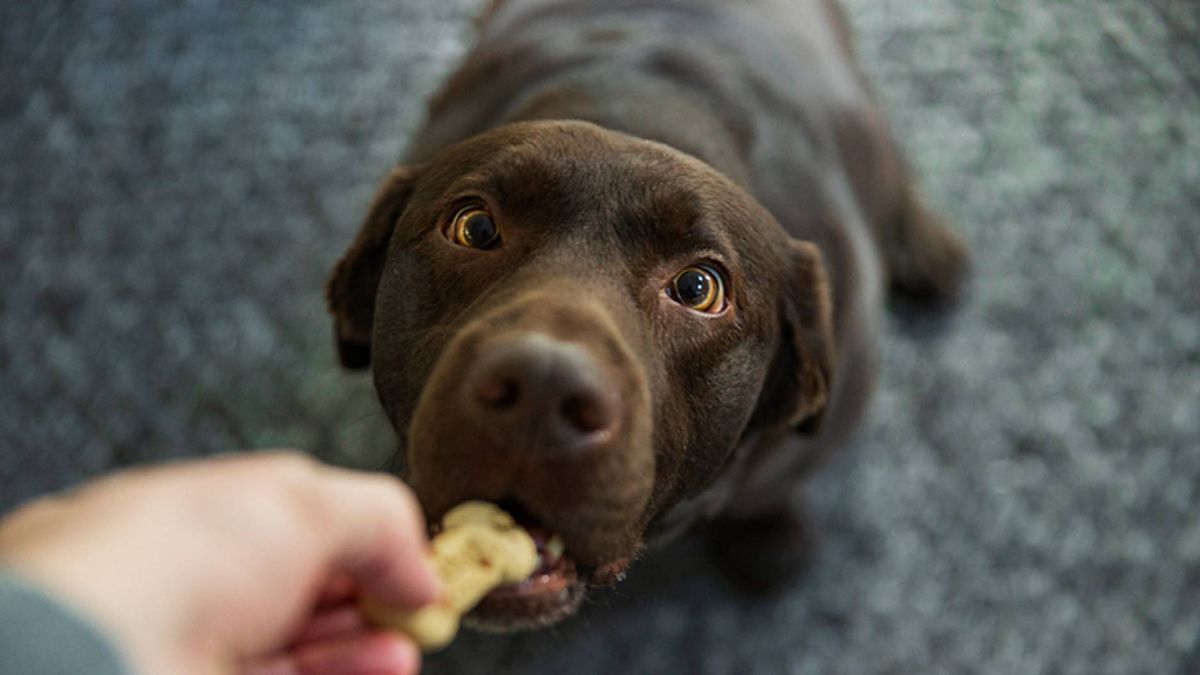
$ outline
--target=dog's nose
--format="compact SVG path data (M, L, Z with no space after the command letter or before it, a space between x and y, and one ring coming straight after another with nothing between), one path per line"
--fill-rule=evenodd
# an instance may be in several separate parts
M463 403L479 424L486 426L497 441L512 448L546 452L578 452L603 444L613 436L620 418L619 397L615 388L583 347L536 332L493 342L483 349L465 383Z

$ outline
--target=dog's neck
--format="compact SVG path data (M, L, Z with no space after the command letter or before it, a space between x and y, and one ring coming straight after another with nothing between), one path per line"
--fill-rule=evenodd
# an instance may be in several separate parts
M629 71L616 72L606 63L594 67L571 70L543 84L516 101L505 116L504 122L558 119L588 121L609 129L665 144L704 161L746 189L751 189L751 171L747 156L748 132L739 121L718 110L714 102L693 89L664 78Z

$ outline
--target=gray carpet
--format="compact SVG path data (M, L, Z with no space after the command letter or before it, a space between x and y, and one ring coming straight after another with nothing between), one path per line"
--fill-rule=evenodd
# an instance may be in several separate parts
M1200 670L1200 145L1200 5L1186 0L926 0L849 0L864 57L934 200L961 226L977 255L972 294L950 319L892 316L879 395L856 445L820 476L814 491L826 545L807 582L773 601L742 598L722 582L694 539L636 566L625 586L594 598L581 616L550 632L514 638L471 635L429 662L435 673L1195 673ZM419 120L425 98L462 52L476 0L270 3L43 1L0 4L0 508L118 465L251 446L300 445L333 460L368 465L382 461L390 442L366 380L337 371L319 293L323 277L353 232L375 183Z

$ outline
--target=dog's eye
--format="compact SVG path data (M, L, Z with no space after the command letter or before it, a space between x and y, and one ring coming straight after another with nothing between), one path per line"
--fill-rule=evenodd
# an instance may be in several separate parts
M494 247L499 241L499 229L488 211L478 206L472 206L460 210L451 222L446 234L451 241L463 247L478 249L486 249Z
M689 266L676 274L668 288L668 295L677 302L695 311L718 314L724 310L727 304L725 294L724 283L719 273L712 267L705 265Z

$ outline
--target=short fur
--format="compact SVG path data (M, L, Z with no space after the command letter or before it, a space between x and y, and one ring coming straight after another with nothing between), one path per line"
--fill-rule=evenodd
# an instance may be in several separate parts
M802 516L801 481L847 438L867 404L874 379L884 285L926 298L952 298L967 267L965 247L922 202L850 49L848 29L836 6L823 0L510 0L494 2L482 18L478 42L436 98L403 163L387 177L358 235L327 286L341 357L346 367L372 367L381 401L402 439L396 470L412 482L431 519L466 498L518 503L526 515L563 534L585 582L604 583L647 542L666 540L699 518L721 518L733 566L759 583L775 581L797 567L807 535ZM584 349L620 396L620 421L612 438L585 453L534 453L489 434L487 421L462 412L462 389L483 353L499 341L534 333ZM675 272L698 261L714 262L727 274L732 308L721 317L698 316L662 293ZM502 229L503 245L489 252L457 248L441 234L446 222L468 200L485 203ZM532 617L493 616L494 624L535 625L569 614L574 604ZM763 550L776 552L783 565L763 565Z

